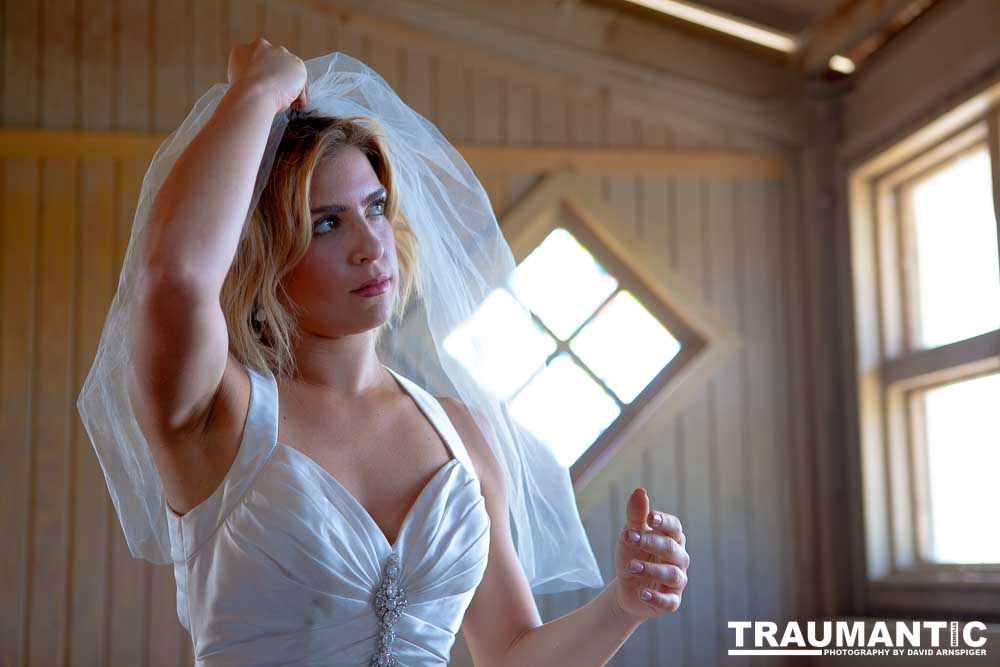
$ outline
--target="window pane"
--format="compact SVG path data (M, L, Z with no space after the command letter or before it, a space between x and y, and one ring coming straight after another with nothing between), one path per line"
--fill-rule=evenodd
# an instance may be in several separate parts
M973 563L1000 562L1000 532L997 521L997 509L1000 505L1000 487L997 483L1000 463L1000 374L993 374L928 390L924 395L928 446L931 518L933 538L931 560L949 563Z
M915 236L919 314L919 346L932 347L965 339L1000 327L1000 267L998 263L997 234L991 192L991 176L988 153L985 147L967 155L913 188L910 194Z
M619 415L619 408L612 398L580 368L570 355L561 352L510 402L511 416L551 449L557 459L565 466L570 467L581 455Z
M631 402L680 350L680 344L635 298L630 292L623 290L610 300L570 343L571 350L626 403Z
M617 288L617 282L565 228L556 228L517 267L512 277L512 287L515 295L536 314L559 337L564 340Z
M496 289L484 301L474 315L446 337L444 343L445 350L467 368L479 384L504 398L508 398L532 376L544 363L546 358L556 350L556 341L538 326L520 303L505 289ZM488 355L483 354L483 350L489 351Z

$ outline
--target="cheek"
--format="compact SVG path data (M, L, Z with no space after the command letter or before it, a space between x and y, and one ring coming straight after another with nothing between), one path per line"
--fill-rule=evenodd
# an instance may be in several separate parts
M393 269L397 266L396 240L392 227L387 225L386 228L386 232L382 234L382 240L385 253L390 258Z
M291 293L303 295L312 293L319 289L328 294L331 287L335 287L346 283L346 278L336 269L338 265L336 259L317 251L310 251L288 275L285 279L286 287Z

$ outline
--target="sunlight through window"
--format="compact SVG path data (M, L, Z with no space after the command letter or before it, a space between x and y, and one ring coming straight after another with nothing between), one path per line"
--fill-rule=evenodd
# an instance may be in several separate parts
M619 289L619 280L608 272L568 229L561 227L553 230L516 268L510 279L510 289L496 289L483 303L475 314L444 339L445 351L465 365L479 384L510 401L511 416L519 425L549 447L560 462L570 467L607 429L680 351L680 344L630 291Z
M1000 464L1000 374L993 374L928 390L924 395L926 417L932 534L932 560L945 563L1000 563L1000 531L997 527L996 511L1000 504L1000 489L996 479Z
M997 233L992 201L991 176L988 151L984 148L967 155L914 187L910 195L915 235L920 344L925 347L933 347L965 339L1000 327L1000 267L998 263Z
M565 228L557 228L517 266L512 281L513 293L544 322L556 336L564 340L617 288L617 282Z
M627 291L621 291L605 305L571 342L570 347L609 387L625 403L630 403L680 350L680 343Z
M612 398L579 367L567 353L560 353L515 397L510 406L512 416L523 426L528 429L551 449L562 465L571 466L586 449L618 416L619 408Z
M474 371L474 380L503 398L508 398L536 372L556 349L556 343L549 334L539 329L523 306L506 289L498 289L490 294L473 316L445 338L444 345L446 352ZM483 355L481 350L489 350L491 354Z

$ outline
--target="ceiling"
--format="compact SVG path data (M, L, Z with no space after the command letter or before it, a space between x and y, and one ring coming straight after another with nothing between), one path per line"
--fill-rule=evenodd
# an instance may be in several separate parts
M831 75L830 58L839 55L850 60L855 68L942 0L678 0L678 4L707 10L783 34L798 41L798 47L786 55L788 63L807 75ZM704 36L733 44L743 43L746 47L765 51L769 48L638 4L636 0L555 0L560 3L577 1L611 10L646 22L694 31Z
M834 13L843 4L843 0L698 0L695 4L727 13L738 17L792 34L799 34Z

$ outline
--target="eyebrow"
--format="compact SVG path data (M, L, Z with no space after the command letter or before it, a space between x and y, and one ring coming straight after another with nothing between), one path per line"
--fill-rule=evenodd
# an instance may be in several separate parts
M337 204L328 205L311 208L311 214L332 213L339 213L348 210L348 206ZM386 187L382 186L365 197L362 203L368 205L386 193Z

